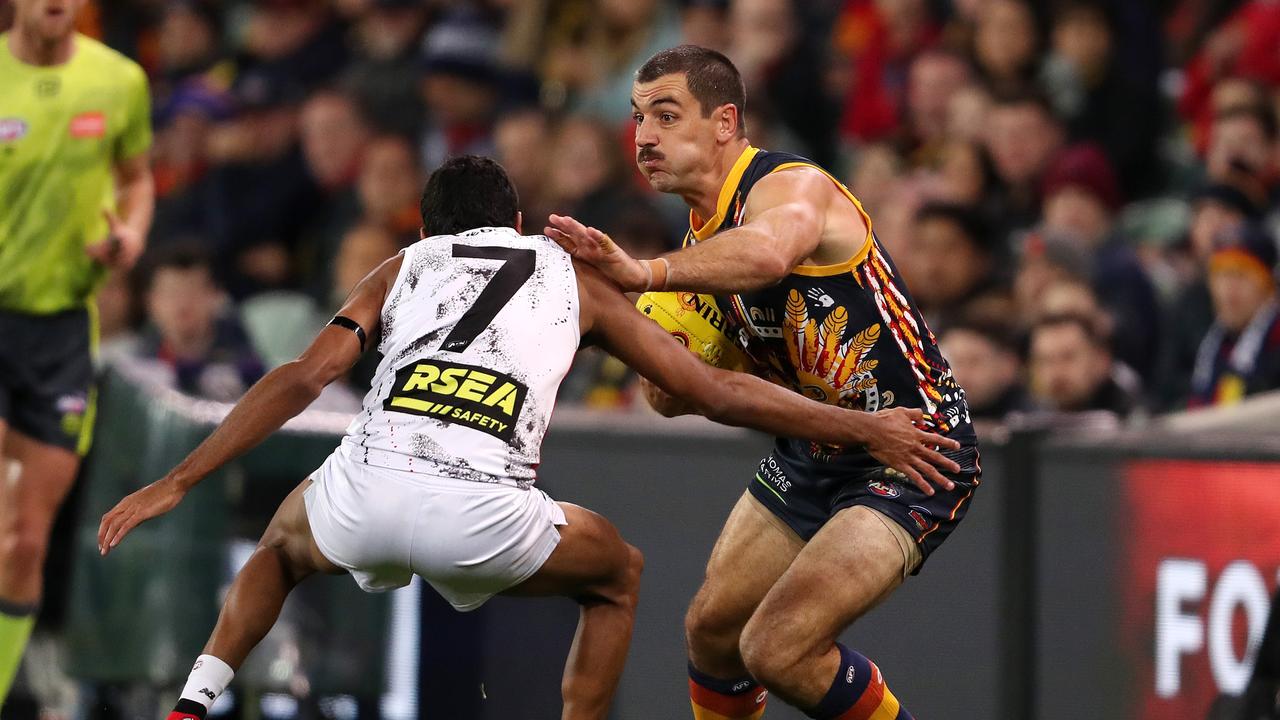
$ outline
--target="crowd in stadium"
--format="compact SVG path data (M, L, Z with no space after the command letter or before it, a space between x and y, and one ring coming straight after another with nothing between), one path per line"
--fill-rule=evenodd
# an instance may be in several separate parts
M364 274L418 236L420 192L425 176L449 155L489 154L503 162L519 189L527 232L540 231L548 212L566 213L608 232L635 255L646 258L678 245L688 224L679 199L653 194L634 169L629 99L633 71L656 50L686 42L726 51L748 80L747 131L755 146L800 153L832 169L863 202L966 390L975 417L999 421L1019 412L1099 410L1122 417L1230 402L1280 386L1280 322L1275 285L1280 88L1280 4L1265 1L1141 0L1034 2L1019 0L492 0L471 2L436 0L104 0L82 17L82 29L141 62L152 82L157 213L146 256L136 273L113 279L99 300L106 347L163 361L184 390L230 400L308 338ZM562 391L563 400L604 408L642 407L632 374L611 358L584 351ZM372 374L367 363L352 373L353 389Z

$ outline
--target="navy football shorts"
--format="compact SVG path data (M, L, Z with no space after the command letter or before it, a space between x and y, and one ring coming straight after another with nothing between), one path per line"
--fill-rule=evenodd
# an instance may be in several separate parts
M903 474L881 464L865 453L842 454L833 462L821 462L808 453L808 444L797 441L780 441L776 449L762 460L755 476L748 484L749 493L807 542L840 510L857 505L868 506L900 524L919 545L923 561L946 539L967 513L981 476L976 445L944 453L962 467L959 473L942 472L956 484L951 491L935 486L935 495L926 495ZM918 565L912 574L920 572Z

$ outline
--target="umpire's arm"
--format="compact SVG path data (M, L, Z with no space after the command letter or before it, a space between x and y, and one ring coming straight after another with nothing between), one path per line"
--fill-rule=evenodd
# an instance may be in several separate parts
M112 165L117 191L117 210L104 209L103 214L108 224L108 233L105 238L86 247L86 253L107 267L126 271L133 267L145 248L147 237L154 214L155 193L153 176L147 151L120 161Z

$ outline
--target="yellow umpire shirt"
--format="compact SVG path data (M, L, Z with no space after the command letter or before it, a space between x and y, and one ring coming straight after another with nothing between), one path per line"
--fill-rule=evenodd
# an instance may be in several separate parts
M68 62L55 66L34 66L20 62L10 52L7 32L0 35L0 310L41 315L86 307L105 272L83 249L107 237L108 227L102 211L115 209L114 164L145 152L151 144L150 105L146 76L137 63L87 36L77 35L74 54Z

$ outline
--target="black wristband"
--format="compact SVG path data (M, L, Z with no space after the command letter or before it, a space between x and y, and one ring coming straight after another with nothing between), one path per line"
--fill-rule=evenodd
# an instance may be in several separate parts
M367 337L365 332L361 326L356 322L345 316L337 315L327 324L348 329L354 332L359 340L361 351L364 351Z

